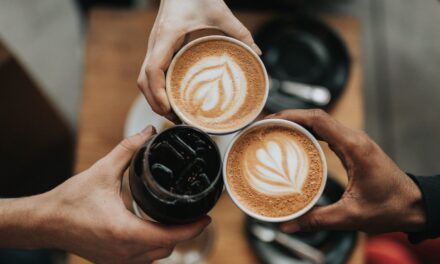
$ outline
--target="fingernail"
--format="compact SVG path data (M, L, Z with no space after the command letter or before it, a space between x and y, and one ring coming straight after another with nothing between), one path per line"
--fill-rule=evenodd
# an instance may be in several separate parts
M287 233L292 233L296 232L300 230L300 228L299 224L295 223L291 222L293 223L284 224L280 226L281 231Z
M261 56L262 54L262 52L260 48L254 43L251 45L251 47L257 54Z
M155 128L151 125L149 125L143 129L140 133L144 135L150 135L154 133L155 132Z

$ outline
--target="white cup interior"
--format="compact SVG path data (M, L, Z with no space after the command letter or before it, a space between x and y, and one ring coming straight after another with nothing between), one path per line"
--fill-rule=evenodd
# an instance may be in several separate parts
M323 151L321 147L318 142L312 134L303 127L296 123L289 121L281 119L267 119L256 122L240 132L234 138L230 143L225 153L223 164L223 177L226 189L229 195L235 204L244 212L248 215L256 219L267 222L283 222L295 219L306 213L308 211L313 207L321 196L325 187L326 182L327 178L327 165L325 156ZM232 147L238 138L256 128L257 127L264 126L266 125L281 125L285 127L293 129L301 133L306 136L310 139L317 149L320 155L322 162L322 167L323 175L321 184L320 188L313 199L309 204L300 210L290 215L279 217L270 217L261 215L254 212L243 205L242 205L234 195L229 185L227 177L227 166L229 153Z
M174 57L168 69L166 76L166 88L171 87L171 78L175 64L179 57L187 50L196 44L207 41L218 40L228 41L238 45L242 47L252 54L256 58L263 70L266 85L265 86L265 96L263 101L256 113L255 117L250 119L249 122L245 123L239 127L234 128L229 130L219 131L215 129L211 129L199 126L191 121L181 112L176 104L172 98L170 94L170 90L166 89L168 98L171 106L173 110L176 114L184 123L198 128L210 134L217 135L221 135L230 134L238 131L242 129L253 122L258 116L261 111L262 111L267 100L269 89L269 80L266 68L258 55L248 46L242 42L233 38L224 36L216 35L211 36L207 36L196 39L190 42L180 49Z

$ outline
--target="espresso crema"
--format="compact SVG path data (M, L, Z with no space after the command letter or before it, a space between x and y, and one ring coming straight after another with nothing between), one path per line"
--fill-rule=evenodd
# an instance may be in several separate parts
M300 210L309 204L317 194L322 184L323 174L323 166L319 151L309 138L300 132L280 125L267 125L256 127L238 138L231 148L227 161L227 180L233 194L241 204L257 214L270 217L278 217L290 215Z
M265 71L258 59L247 49L235 43L224 40L214 39L197 43L191 46L182 53L178 55L172 65L167 90L169 98L174 110L187 123L212 133L223 133L239 129L255 119L260 112L265 102L267 85Z

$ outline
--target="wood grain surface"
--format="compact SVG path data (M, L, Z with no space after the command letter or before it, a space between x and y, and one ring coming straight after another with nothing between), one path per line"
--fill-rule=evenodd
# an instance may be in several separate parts
M123 129L129 108L138 94L136 83L138 72L145 55L148 36L155 18L155 12L141 11L95 10L91 13L88 31L85 75L82 106L80 116L76 157L76 172L86 169L112 149L123 138ZM360 59L361 55L360 38L360 27L358 21L352 17L342 16L322 16L340 34L347 44L352 61L352 66L348 85L340 99L331 111L331 115L347 126L358 129L363 129L364 119L362 100L362 73ZM216 237L213 250L208 263L257 263L256 259L244 237L243 225L244 215L232 202L226 193L210 214L213 218ZM336 177L339 182L346 183L346 173L337 157L323 144L329 167L330 173ZM261 24L271 18L274 14L237 13L238 18L252 31L256 30ZM363 249L364 237L361 233L358 242L354 251L348 262L353 263L363 263L364 255ZM69 264L89 263L78 256L69 255Z

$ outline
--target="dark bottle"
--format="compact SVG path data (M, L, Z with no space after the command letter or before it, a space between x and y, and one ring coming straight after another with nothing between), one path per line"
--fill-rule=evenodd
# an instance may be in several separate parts
M175 224L192 222L209 212L217 202L223 190L222 165L220 154L216 144L207 134L195 128L184 125L178 125L164 131L148 140L137 152L131 163L129 175L129 183L132 195L138 207L150 217L162 223Z

